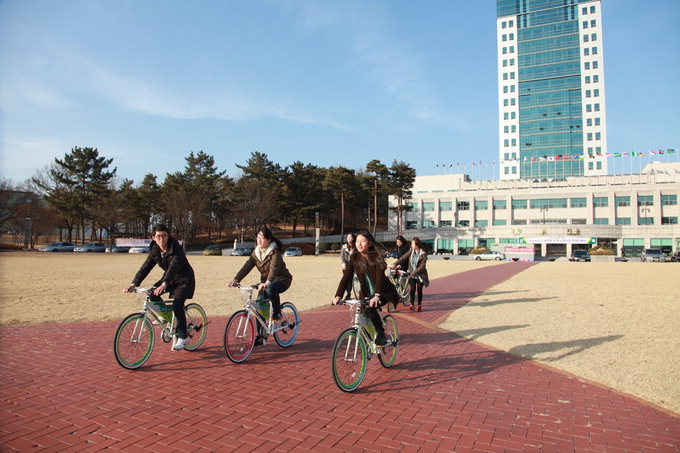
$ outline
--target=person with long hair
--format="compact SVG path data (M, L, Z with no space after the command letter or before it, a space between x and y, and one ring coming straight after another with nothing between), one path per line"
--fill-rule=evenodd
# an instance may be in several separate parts
M395 240L396 248L395 247L396 254L396 258L398 259L408 252L410 248L409 247L408 242L402 235L398 235Z
M411 242L411 249L394 263L392 267L401 267L402 264L406 264L409 275L410 284L409 289L412 303L409 309L413 311L422 312L423 287L429 286L429 279L426 267L427 258L427 254L423 248L421 241L418 237L414 237ZM416 307L415 300L416 291L418 296Z
M341 265L341 270L344 272L351 257L355 253L356 249L355 247L356 235L352 233L348 233L346 237L346 242L342 245L340 253ZM351 297L352 284L352 280L348 284L346 294L346 299Z
M284 292L290 287L293 278L286 265L283 259L282 244L273 234L269 228L261 228L258 232L256 238L257 245L241 269L230 283L229 286L236 286L255 266L260 272L260 282L258 286L258 291L264 291L267 297L271 300L272 306L272 319L278 322L281 318L281 309L280 294Z
M375 240L370 232L362 231L357 234L355 244L356 252L352 254L347 264L337 288L333 302L334 306L340 300L348 285L356 276L359 286L359 299L370 299L367 313L376 329L377 333L375 343L381 346L387 342L384 330L377 307L381 307L389 303L397 304L399 297L394 287L384 274L387 266L383 258L377 249Z
M187 329L186 316L184 308L185 301L193 297L195 289L195 277L194 272L187 259L183 248L175 238L171 236L168 227L163 224L158 224L153 227L152 240L149 249L149 254L132 281L130 285L126 286L122 291L127 292L140 285L156 264L165 271L161 279L153 285L154 289L153 294L157 300L161 300L160 295L166 292L170 292L170 297L173 298L173 311L177 324L172 349L177 350L184 349L187 339Z

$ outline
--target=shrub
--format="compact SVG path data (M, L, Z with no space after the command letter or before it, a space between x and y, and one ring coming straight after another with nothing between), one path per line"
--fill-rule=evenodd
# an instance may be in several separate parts
M597 245L589 249L588 253L591 255L615 255L615 252L608 248L604 246Z
M480 254L485 252L488 251L488 248L484 246L477 246L470 251L469 254Z

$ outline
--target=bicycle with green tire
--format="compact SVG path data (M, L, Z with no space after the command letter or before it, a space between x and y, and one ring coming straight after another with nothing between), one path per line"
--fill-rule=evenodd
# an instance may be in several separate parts
M364 312L369 304L369 300L339 300L336 305L345 305L349 307L352 320L351 326L341 332L335 342L332 350L331 367L334 380L339 389L346 392L354 391L359 387L365 376L368 361L377 353L381 365L386 368L390 368L395 362L397 356L399 337L396 319L390 314L386 315L381 318L387 339L387 343L381 347L375 344L376 331L370 318Z
M161 329L161 338L164 343L170 343L175 333L175 318L172 308L172 300L150 300L154 288L133 288L128 292L147 295L139 312L130 314L122 320L117 329L114 338L114 352L117 362L126 369L136 369L145 364L150 357L155 343L155 324ZM206 338L208 321L205 311L201 306L195 303L191 303L184 306L187 322L187 342L184 349L191 351L198 349Z

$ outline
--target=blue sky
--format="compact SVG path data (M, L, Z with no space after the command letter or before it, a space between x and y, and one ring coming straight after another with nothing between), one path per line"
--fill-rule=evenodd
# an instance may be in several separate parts
M358 169L374 158L388 165L395 159L407 162L421 175L441 173L435 165L498 160L498 141L495 0L436 0L420 2L397 0L240 1L118 0L0 0L0 176L20 183L77 146L98 148L100 155L113 159L119 176L140 182L146 173L155 173L161 182L168 172L183 171L187 154L201 150L215 157L217 167L233 177L240 176L235 164L244 164L254 150L265 153L282 167L298 161L326 167L337 165ZM680 0L603 0L604 54L609 152L680 148L680 40L676 31L680 20ZM492 179L491 168L479 173L468 170L474 179Z

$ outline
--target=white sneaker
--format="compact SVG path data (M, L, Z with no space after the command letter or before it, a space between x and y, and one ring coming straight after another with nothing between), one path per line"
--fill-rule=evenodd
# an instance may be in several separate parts
M179 350L184 349L187 342L187 338L179 338L175 337L175 341L172 347L173 350Z

